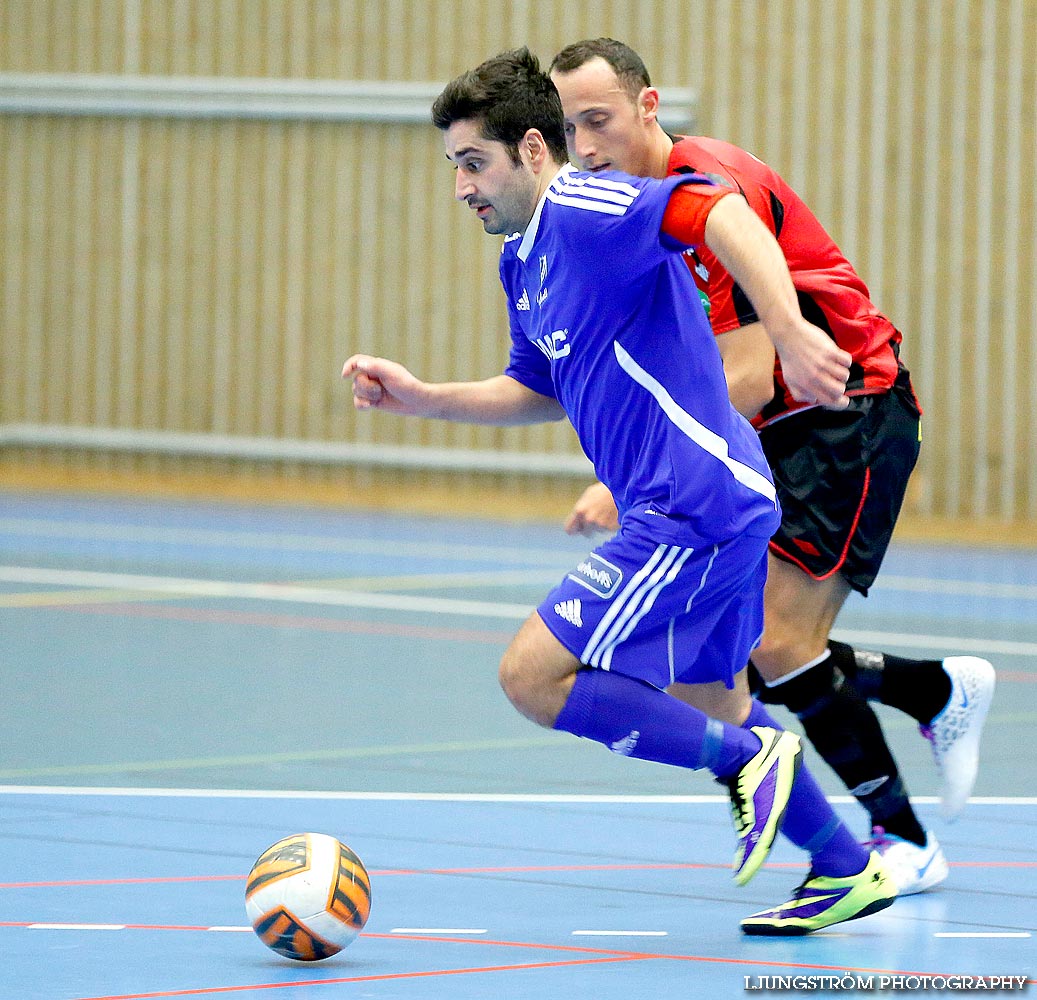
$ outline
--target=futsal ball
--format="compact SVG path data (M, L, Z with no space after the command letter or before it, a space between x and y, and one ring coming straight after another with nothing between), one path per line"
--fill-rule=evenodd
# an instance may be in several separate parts
M304 833L290 836L272 845L259 857L248 876L245 897L247 915L257 935L269 948L288 958L301 961L318 961L336 954L353 941L368 919L371 902L370 878L360 858L348 847L332 836L316 833Z

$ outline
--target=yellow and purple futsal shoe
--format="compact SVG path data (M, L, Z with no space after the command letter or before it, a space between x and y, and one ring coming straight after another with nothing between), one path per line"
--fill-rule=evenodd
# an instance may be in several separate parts
M838 923L860 918L884 909L892 904L897 894L897 887L886 871L878 854L872 851L867 865L860 874L842 878L819 876L811 872L789 900L772 909L761 911L742 920L740 926L746 935L792 936L804 935Z
M762 749L728 782L734 825L739 840L733 863L734 881L740 885L747 884L767 857L784 816L802 755L799 737L792 733L767 727L752 727L751 731L762 741Z

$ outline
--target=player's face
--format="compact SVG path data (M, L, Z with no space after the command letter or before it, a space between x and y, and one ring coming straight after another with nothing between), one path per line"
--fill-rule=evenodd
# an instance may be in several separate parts
M560 96L564 111L566 141L570 158L579 169L595 172L610 169L634 175L646 176L651 174L649 124L655 120L644 118L642 100L645 90L636 102L623 87L611 66L603 58L595 57L571 72L563 73L556 71L550 74Z
M520 162L516 165L503 143L483 137L478 123L468 120L460 120L453 123L444 133L446 156L454 163L456 171L455 196L458 200L466 202L482 222L486 233L507 235L524 230L532 217L538 199L537 180L520 148Z

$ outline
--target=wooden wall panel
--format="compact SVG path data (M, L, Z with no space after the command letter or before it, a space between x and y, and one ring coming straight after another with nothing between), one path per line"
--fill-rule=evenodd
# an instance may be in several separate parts
M748 147L783 172L827 225L905 336L904 354L926 408L925 443L911 498L912 510L931 517L1037 519L1037 393L1037 71L1037 0L714 0L616 0L562 5L476 0L321 0L299 5L268 0L13 0L0 6L0 72L442 81L504 48L527 42L546 61L563 43L609 33L641 50L658 85L696 89L698 128ZM0 421L462 447L576 451L570 431L559 426L505 431L354 417L336 373L342 359L357 348L396 356L432 378L479 377L500 370L505 329L495 275L496 247L451 200L451 177L437 133L424 125L0 116Z

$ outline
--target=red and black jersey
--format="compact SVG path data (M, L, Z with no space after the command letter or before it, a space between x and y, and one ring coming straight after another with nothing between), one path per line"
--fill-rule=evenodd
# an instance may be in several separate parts
M738 190L775 236L784 252L804 317L827 332L853 358L846 393L856 395L888 391L897 379L900 332L872 305L867 287L804 202L772 168L739 147L709 137L676 137L668 166L669 173L697 172L722 185ZM688 252L687 261L699 287L708 298L711 325L716 336L759 321L747 296L704 244ZM752 421L757 429L794 410L810 405L794 400L787 390L777 358L774 373L776 395Z

